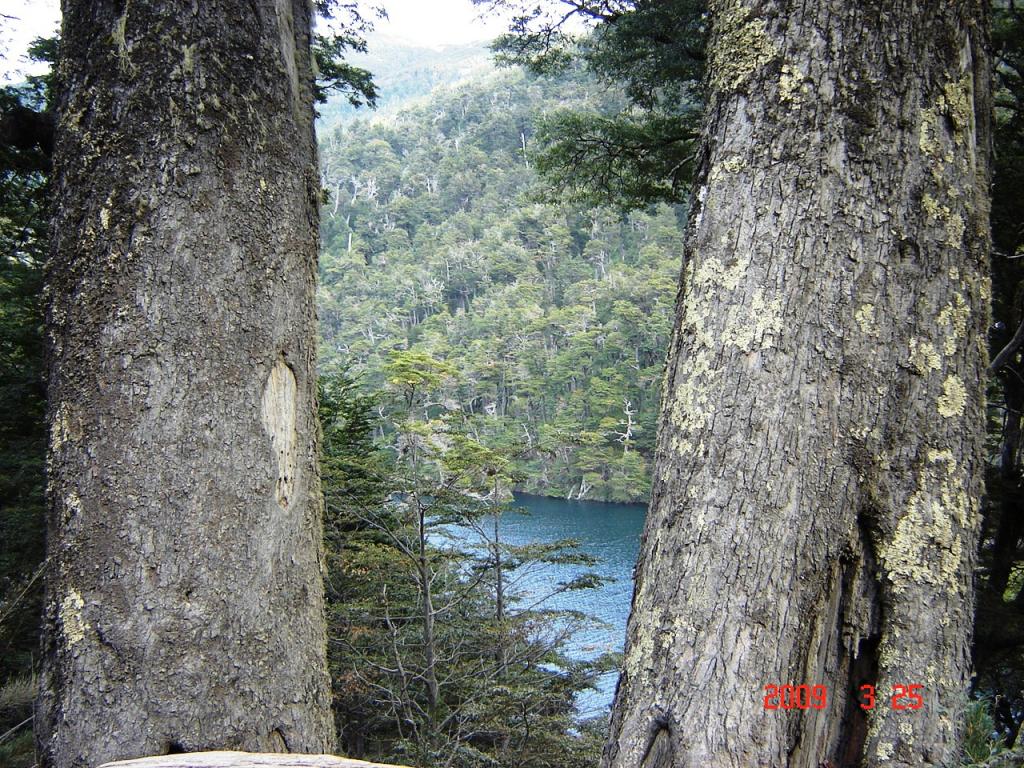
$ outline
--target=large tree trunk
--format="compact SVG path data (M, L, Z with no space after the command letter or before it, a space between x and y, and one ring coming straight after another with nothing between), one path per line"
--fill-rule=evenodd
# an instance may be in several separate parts
M322 753L332 744L321 569L321 513L315 417L315 281L319 193L311 97L310 4L305 0L221 0L202 2L64 0L52 255L48 276L50 371L49 556L46 659L36 725L45 765L67 768L134 756L215 748Z
M958 723L967 691L983 431L983 390L988 303L988 69L984 2L741 2L712 2L710 100L660 424L653 496L640 556L624 666L604 766L951 766L957 759ZM765 684L826 684L828 705L822 710L766 711ZM923 684L923 709L894 711L893 685ZM877 704L865 717L855 696L861 683L876 685Z

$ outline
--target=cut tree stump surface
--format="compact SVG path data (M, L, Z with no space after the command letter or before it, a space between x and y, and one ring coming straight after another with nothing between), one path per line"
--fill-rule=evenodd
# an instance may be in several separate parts
M344 758L323 754L285 754L255 753L230 751L188 753L149 757L105 763L98 768L409 768L407 767Z

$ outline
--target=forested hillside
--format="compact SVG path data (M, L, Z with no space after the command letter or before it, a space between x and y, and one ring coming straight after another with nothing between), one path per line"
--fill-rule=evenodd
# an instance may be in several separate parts
M543 187L533 169L533 136L542 116L562 107L613 107L599 87L578 74L559 79L535 77L517 70L500 72L451 89L439 89L431 100L384 119L372 119L338 127L321 139L321 163L330 198L323 212L320 307L322 369L346 369L372 391L383 386L382 369L394 351L413 349L451 363L458 370L435 409L458 413L480 439L518 451L524 491L601 500L637 500L646 498L660 384L680 263L681 232L679 211L666 206L629 214L542 202Z

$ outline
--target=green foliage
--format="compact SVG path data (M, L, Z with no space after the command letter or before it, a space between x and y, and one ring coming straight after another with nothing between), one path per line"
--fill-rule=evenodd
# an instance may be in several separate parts
M968 766L983 763L992 757L999 754L1005 750L1005 746L997 734L991 711L991 701L985 698L981 698L970 701L965 711L963 737L963 755L962 764Z
M407 405L411 406L417 395L439 387L446 377L452 376L456 370L455 366L447 362L438 360L423 352L411 350L392 353L383 370L386 382L402 393Z
M619 502L646 499L664 354L668 342L681 257L680 211L667 206L629 213L537 200L544 186L536 177L533 141L540 116L566 105L600 111L605 97L578 71L553 80L514 71L439 93L429 102L373 123L359 122L338 129L322 143L324 176L333 193L323 212L320 307L324 370L347 369L363 376L368 389L402 389L402 379L434 376L423 354L451 366L438 383L437 396L422 404L427 417L443 420L474 435L482 445L509 451L522 490Z
M329 659L334 685L334 709L343 751L353 756L425 766L591 766L596 763L602 736L589 728L578 734L572 705L576 693L589 685L601 666L564 659L560 649L584 617L518 605L513 583L527 571L555 562L592 563L571 541L515 547L501 543L502 487L507 491L509 459L499 450L485 447L444 420L418 415L423 400L440 400L445 364L424 355L396 355L389 371L402 381L413 381L423 398L411 402L399 388L388 429L377 421L379 398L361 395L351 380L337 374L322 382L323 474L327 502ZM600 580L584 575L573 583L554 586L553 592L596 586ZM425 379L412 375L417 367L427 372Z
M353 107L365 106L376 107L377 91L371 72L346 61L346 56L352 53L365 53L367 49L366 36L373 28L372 22L363 15L358 3L348 3L337 0L315 0L314 7L322 23L329 23L333 30L329 34L313 33L311 52L317 75L313 88L315 100L320 103L326 102L330 91L338 91L344 94L347 100ZM386 15L376 7L372 12L379 17Z
M365 41L350 34L342 34L331 36L314 34L313 39L312 54L319 73L314 85L314 95L317 102L326 103L330 89L344 92L348 101L354 107L367 106L375 108L378 94L372 75L369 71L346 62L343 57L347 50L365 51L366 45Z
M642 116L626 113L612 117L566 110L548 115L539 126L538 135L542 148L537 157L537 167L552 189L545 199L555 199L567 193L573 201L599 206L609 201L609 190L613 190L619 205L625 208L643 208L655 202L673 203L683 201L688 193L694 162L693 144L699 136L696 117Z
M610 203L626 209L642 208L654 202L683 202L688 195L703 102L704 48L707 31L705 3L700 0L668 0L660 3L641 0L565 0L543 4L514 0L473 0L477 4L511 18L509 32L493 44L499 63L525 65L535 73L552 74L580 66L606 87L621 90L627 100L613 111L601 114L578 109L563 111L547 120L538 136L542 146L537 166L556 194L591 204ZM566 30L572 19L582 20L592 31L582 38Z
M45 372L42 299L42 277L46 246L48 179L52 141L52 116L48 110L51 76L30 77L24 85L0 88L0 543L0 735L0 764L27 767L36 763L29 720L34 690L32 674L39 645L45 522L44 509L46 436L45 419ZM29 51L36 60L52 61L57 46L54 40L36 40Z

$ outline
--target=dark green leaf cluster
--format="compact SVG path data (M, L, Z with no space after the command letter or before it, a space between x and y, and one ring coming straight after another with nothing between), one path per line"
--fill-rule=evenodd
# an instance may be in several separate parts
M644 208L656 202L671 203L683 201L688 193L695 157L692 147L699 135L698 115L693 110L677 117L653 116L638 117L632 112L605 118L599 114L564 110L546 116L538 128L538 139L542 146L536 161L537 168L552 189L544 198L551 199L567 193L572 200L591 205L600 205L609 202L609 190L613 190L617 204L626 209Z
M314 5L318 15L324 23L340 18L344 20L328 34L314 33L311 46L311 52L317 73L314 89L314 99L320 103L326 102L330 91L341 92L353 107L365 106L376 107L378 93L372 75L368 70L354 65L345 60L347 55L354 53L367 53L366 34L373 29L372 21L366 18L357 3L347 3L336 0L316 0ZM374 9L376 16L385 16L383 10Z
M693 170L693 157L703 104L704 50L707 33L706 3L699 0L637 0L613 2L570 0L537 4L507 0L473 0L478 4L510 17L510 31L493 44L498 62L506 64L523 64L535 72L550 74L579 66L596 77L603 86L621 91L628 102L612 114L581 110L562 111L547 120L539 136L542 147L537 166L553 189L553 195L565 195L587 204L612 203L631 210L659 202L684 202ZM569 32L572 19L583 20L592 29L586 37Z

